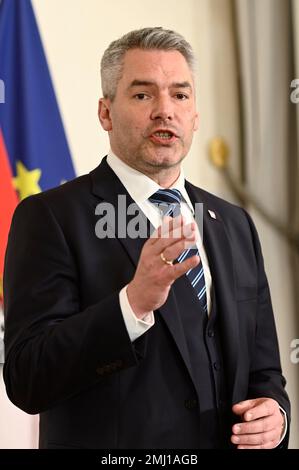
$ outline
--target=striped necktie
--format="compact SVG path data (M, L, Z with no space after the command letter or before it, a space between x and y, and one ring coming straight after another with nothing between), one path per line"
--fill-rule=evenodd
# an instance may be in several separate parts
M150 202L156 205L161 212L163 216L177 217L181 212L181 208L182 196L179 190L175 189L160 189L149 198ZM186 275L195 291L198 298L205 312L207 313L207 304L206 289L203 266L200 258L199 264L194 268L187 271ZM197 255L199 256L199 252L197 247L193 247L185 250L177 259L178 262L181 262L192 256Z

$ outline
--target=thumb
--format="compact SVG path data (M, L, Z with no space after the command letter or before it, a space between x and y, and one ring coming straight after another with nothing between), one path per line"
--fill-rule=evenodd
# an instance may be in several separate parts
M233 405L232 409L233 413L234 413L240 416L244 414L247 411L255 406L255 400L251 399L252 400L245 400Z

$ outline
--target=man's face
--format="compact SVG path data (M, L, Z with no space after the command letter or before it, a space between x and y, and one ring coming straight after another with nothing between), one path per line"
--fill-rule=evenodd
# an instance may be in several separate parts
M193 133L197 128L198 116L196 110L193 78L189 67L183 55L177 51L167 51L132 49L125 54L123 72L118 84L115 98L112 102L108 99L101 99L99 115L103 128L109 132L110 143L112 151L120 158L132 167L146 174L150 175L169 168L177 167L188 152L192 141Z

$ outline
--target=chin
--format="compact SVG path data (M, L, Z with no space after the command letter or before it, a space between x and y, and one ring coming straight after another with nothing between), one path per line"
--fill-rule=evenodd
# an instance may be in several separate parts
M178 156L176 157L172 155L155 155L155 156L148 159L147 160L148 165L157 168L165 169L174 167L181 163L181 162L184 158L184 156Z

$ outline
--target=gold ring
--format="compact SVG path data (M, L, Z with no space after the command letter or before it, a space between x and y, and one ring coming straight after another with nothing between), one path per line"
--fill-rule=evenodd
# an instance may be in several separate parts
M161 259L165 264L169 265L173 265L173 261L169 260L167 260L164 256L163 252L161 252L160 255Z

